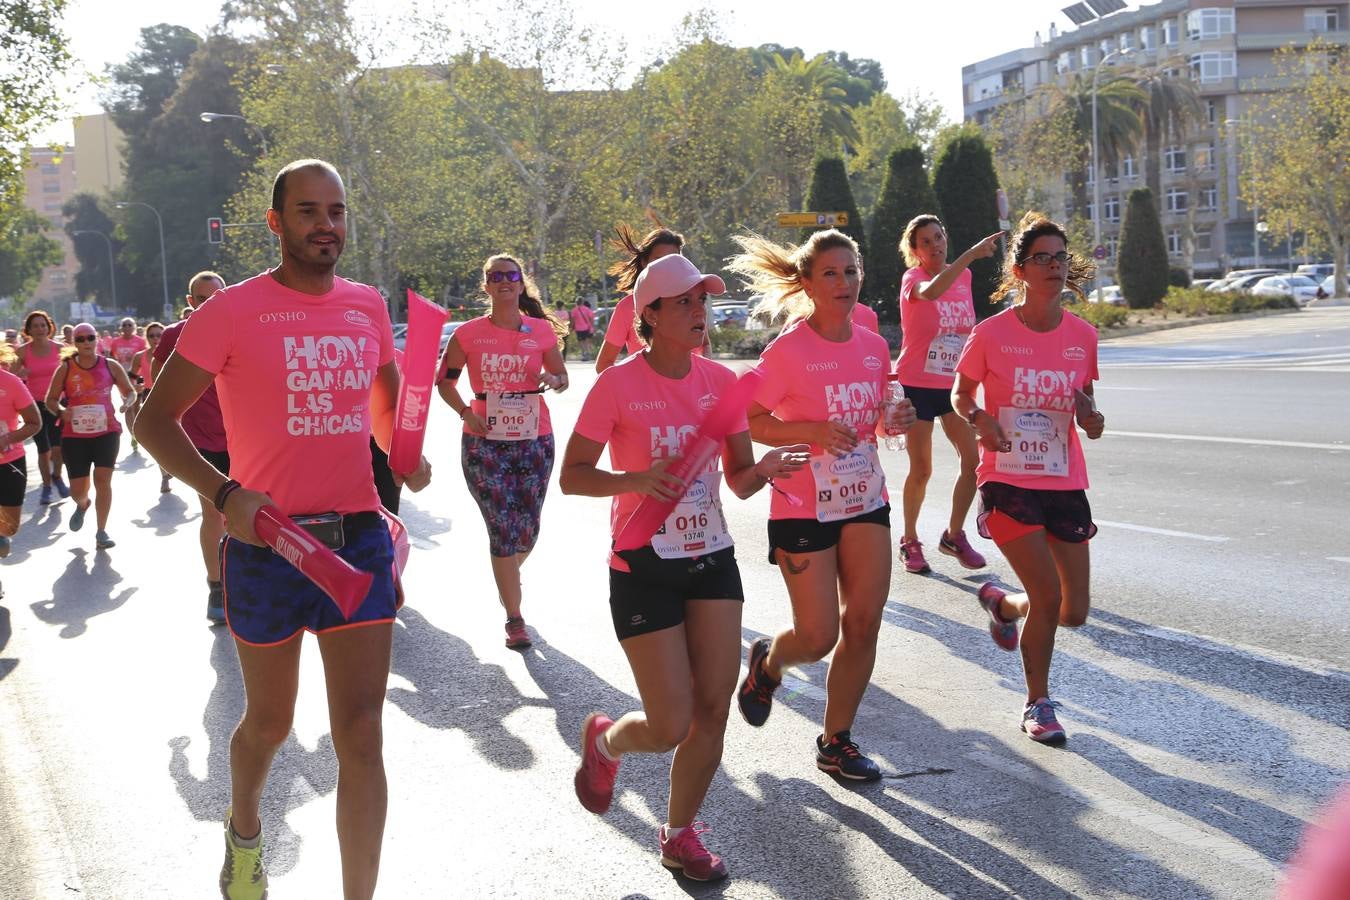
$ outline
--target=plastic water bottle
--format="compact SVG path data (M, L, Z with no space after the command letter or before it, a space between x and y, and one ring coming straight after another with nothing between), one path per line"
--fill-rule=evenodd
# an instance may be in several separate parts
M894 410L905 397L904 390L898 379L898 374L893 374L888 375L884 404L884 411L888 414ZM906 449L906 440L905 435L887 433L885 440L886 448L895 451L901 451Z

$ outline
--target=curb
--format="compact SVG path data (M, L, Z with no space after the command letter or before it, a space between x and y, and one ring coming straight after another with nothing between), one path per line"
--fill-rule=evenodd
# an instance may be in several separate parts
M1271 316L1299 313L1302 309L1280 309L1258 310L1242 313L1208 315L1145 325L1139 325L1106 331L1099 331L1099 341L1103 341L1161 331L1206 324L1218 323Z

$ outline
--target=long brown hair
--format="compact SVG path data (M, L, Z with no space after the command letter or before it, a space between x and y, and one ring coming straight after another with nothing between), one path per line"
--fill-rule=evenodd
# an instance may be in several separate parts
M915 217L906 225L899 242L898 248L907 267L914 268L920 266L920 261L915 251L916 231L930 224L937 224L945 236L946 230L939 217L933 214L922 214Z
M1017 277L1013 270L1015 266L1024 265L1031 252L1031 247L1036 239L1045 236L1057 236L1064 242L1067 252L1069 240L1065 229L1042 212L1030 211L1021 220L1015 233L1009 241L1002 269L1002 277L994 294L994 298L1001 298L1011 293L1016 295L1018 303L1025 301L1026 291L1025 282ZM1072 291L1080 298L1086 298L1085 287L1095 275L1096 266L1094 262L1071 251L1066 274L1065 288Z
M635 229L624 222L615 227L616 238L610 240L610 246L626 257L608 268L608 274L615 277L617 289L627 294L633 290L638 276L650 262L653 250L658 246L665 245L673 246L680 252L685 242L683 235L665 227L659 227L652 230L639 240Z
M803 279L811 275L814 263L820 253L837 248L846 248L853 254L861 272L861 263L857 245L851 237L836 229L826 229L814 232L802 245L780 245L754 233L734 236L733 241L742 249L741 253L728 259L726 269L744 277L747 289L764 297L753 314L766 321L775 321L780 313L785 313L788 322L809 317L814 311L814 304L804 290Z
M498 254L488 258L483 265L482 272L483 285L487 284L487 275L491 270L492 265L498 262L511 262L522 275L522 291L518 299L518 307L525 316L548 320L561 346L570 329L552 311L545 308L539 298L539 290L519 259L509 254Z

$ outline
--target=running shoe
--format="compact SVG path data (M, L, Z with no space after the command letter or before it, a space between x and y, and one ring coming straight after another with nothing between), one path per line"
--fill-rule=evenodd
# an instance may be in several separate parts
M0 536L0 559L6 558L10 555L11 549L11 539L7 536Z
M963 529L957 532L955 536L950 538L950 531L944 531L939 542L940 553L957 558L963 567L969 569L977 569L984 568L987 564L985 558L971 546Z
M1047 744L1060 744L1066 740L1065 731L1057 720L1055 709L1059 704L1043 697L1025 707L1021 724L1021 728L1032 740Z
M1005 650L1012 651L1017 648L1019 639L1016 620L1009 621L1002 618L1000 611L1002 599L1006 596L1005 592L993 584L988 582L980 586L977 597L978 602L990 617L989 631L996 645Z
M763 667L772 645L769 638L761 637L752 641L749 650L747 668L747 674L741 684L737 694L738 707L745 721L755 727L760 727L766 722L771 711L774 691L780 686L781 680L772 678Z
M683 829L673 838L667 837L667 826L663 825L658 831L662 866L682 872L689 879L702 882L718 880L727 876L727 869L721 857L711 853L703 846L700 836L711 830L700 820Z
M899 556L907 572L911 574L927 574L931 569L924 556L921 543L917 539L902 541L899 546Z
M875 781L881 778L880 769L873 761L861 753L856 743L851 740L851 734L848 729L837 733L825 743L823 734L816 739L816 764L820 770L858 781Z
M209 590L206 616L213 625L222 625L226 623L226 618L224 606L224 592L222 583L208 581Z
M584 808L597 815L604 814L611 805L614 785L619 767L619 760L608 760L600 751L596 744L597 739L613 724L612 720L602 713L596 712L589 715L583 724L581 735L581 761L574 777L574 785L577 796Z
M171 480L171 476L167 475L162 475L161 482L160 493L172 493Z
M96 549L107 549L115 546L115 541L113 541L105 530L98 530L96 533Z
M77 532L82 529L88 509L92 501L88 501L82 506L78 504L72 515L69 522L69 530L72 532Z
M505 647L512 649L522 649L530 647L532 643L527 631L523 617L510 617L506 620L505 627L506 636L505 641Z
M49 505L53 503L55 498L53 497L54 489L51 484L46 484L41 487L40 502L41 505Z
M253 848L240 847L237 842L231 826L230 814L228 810L224 826L226 851L224 864L221 871L219 882L222 897L226 900L266 900L268 889L267 875L262 859L262 842L260 834L257 846Z
M70 489L64 480L59 475L53 477L53 483L60 498L64 499L70 497Z

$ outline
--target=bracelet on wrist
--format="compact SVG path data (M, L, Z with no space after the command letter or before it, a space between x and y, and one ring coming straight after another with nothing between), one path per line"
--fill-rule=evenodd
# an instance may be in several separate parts
M225 504L229 496L234 492L243 486L237 481L230 479L225 482L217 491L214 498L214 505L218 512L224 513Z

